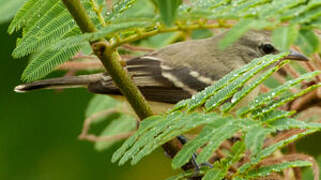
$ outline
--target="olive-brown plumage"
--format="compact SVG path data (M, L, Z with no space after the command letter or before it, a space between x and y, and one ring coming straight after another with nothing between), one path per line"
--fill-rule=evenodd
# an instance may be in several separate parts
M261 57L267 54L274 54L279 52L271 44L269 32L264 31L249 31L242 36L239 40L223 50L219 48L218 43L224 37L225 33L206 39L181 42L173 44L146 55L128 60L125 67L132 77L137 86L139 87L146 99L159 102L175 103L192 95L210 85L232 70L239 68L248 63L255 58ZM56 89L76 87L87 87L90 92L105 94L120 94L118 88L114 85L110 76L106 73L86 75L79 76L56 78L46 80L42 80L17 86L14 91L23 92L38 89ZM303 55L293 52L287 58L297 60L307 60Z

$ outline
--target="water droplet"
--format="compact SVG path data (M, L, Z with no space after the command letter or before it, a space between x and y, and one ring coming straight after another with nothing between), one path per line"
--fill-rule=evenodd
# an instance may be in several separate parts
M232 99L231 98L231 103L235 103L237 99L234 95Z

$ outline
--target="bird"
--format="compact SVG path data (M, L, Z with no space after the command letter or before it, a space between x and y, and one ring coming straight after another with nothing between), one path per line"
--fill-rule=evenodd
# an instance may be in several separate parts
M252 60L270 54L276 54L281 52L271 44L271 33L268 31L251 30L246 33L234 43L224 49L219 48L219 43L226 35L227 31L205 39L187 41L175 43L145 55L127 60L125 68L128 72L134 82L147 100L155 102L174 104L193 95L214 83L228 73L247 64ZM66 77L62 77L36 81L16 86L14 90L17 92L25 92L40 89L59 89L81 87L88 88L89 92L101 94L121 95L120 91L113 82L111 77L106 73L101 73ZM307 57L295 51L291 51L285 59L304 61L308 60Z

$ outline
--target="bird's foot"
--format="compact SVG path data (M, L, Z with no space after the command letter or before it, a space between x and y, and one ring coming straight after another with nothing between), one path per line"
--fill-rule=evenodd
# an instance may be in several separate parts
M199 175L201 168L202 167L207 167L211 168L213 167L212 164L211 164L208 162L200 163L199 165L196 161L197 155L196 153L193 153L191 160L191 162L194 167L195 171L195 175ZM188 140L185 136L181 135L179 135L178 137L177 135L177 139L181 142L180 143L184 145L185 144L189 141Z

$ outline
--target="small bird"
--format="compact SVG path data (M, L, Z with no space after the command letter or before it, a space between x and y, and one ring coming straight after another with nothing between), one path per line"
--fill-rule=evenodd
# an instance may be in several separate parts
M228 73L248 63L253 59L269 54L276 54L280 52L271 44L270 32L266 31L255 31L253 30L246 33L237 41L223 50L218 47L218 43L227 33L222 33L207 39L186 41L173 44L143 56L128 60L125 67L147 100L174 104L183 99L190 97L221 78ZM24 92L39 89L56 89L78 87L87 87L90 92L102 94L120 95L120 91L114 84L111 77L106 73L100 73L98 74L84 75L69 77L54 78L50 79L37 81L20 85L15 88L15 92ZM305 56L294 51L293 51L285 58L292 60L308 60Z

